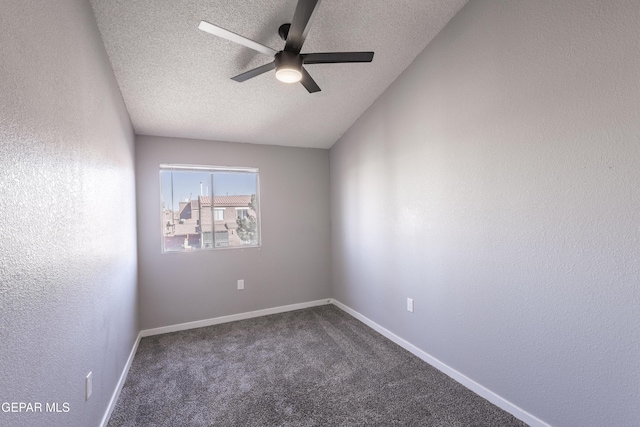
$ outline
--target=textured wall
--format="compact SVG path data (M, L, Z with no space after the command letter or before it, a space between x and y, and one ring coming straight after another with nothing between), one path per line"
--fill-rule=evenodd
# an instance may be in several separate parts
M138 221L139 271L142 329L146 329L326 298L330 297L329 162L328 150L269 146L143 136L136 136L136 177L138 200ZM249 248L161 254L161 227L158 165L164 163L257 167L260 171L260 194L262 247ZM236 290L236 279L245 279L245 290Z
M0 413L0 426L97 426L102 418L138 332L137 317L135 199L132 129L102 43L89 2L79 0L2 2L0 18L0 210L0 402L43 403L42 413ZM84 376L93 370L93 394L89 401L84 401ZM68 413L45 413L45 403L58 403L62 411L64 401L70 405Z
M640 228L640 3L636 1L473 1L468 3L405 72L330 151L331 179L333 296L530 413L555 426L633 426L640 420L640 292L638 287ZM406 297L415 297L415 314L405 311Z

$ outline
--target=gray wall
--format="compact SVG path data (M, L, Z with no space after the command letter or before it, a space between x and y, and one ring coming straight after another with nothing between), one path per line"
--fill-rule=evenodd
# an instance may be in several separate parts
M139 283L141 303L141 327L146 329L326 298L330 297L329 162L328 150L284 147L142 136L136 136L136 177L138 200ZM163 163L258 167L260 171L260 193L262 244L261 248L246 248L162 254L159 182L159 166ZM245 279L245 289L239 292L236 287L237 279Z
M475 0L468 3L406 71L330 150L333 290L334 297L520 407L554 426L632 426L640 420L640 295L638 279L640 268L640 2L634 1L517 1ZM405 310L407 296L415 298L415 314Z
M0 15L0 330L0 402L69 403L70 413L0 413L0 426L96 426L101 421L139 330L138 325L133 132L98 31L89 2L82 0L51 1L4 1ZM93 394L89 401L84 401L84 377L93 370Z

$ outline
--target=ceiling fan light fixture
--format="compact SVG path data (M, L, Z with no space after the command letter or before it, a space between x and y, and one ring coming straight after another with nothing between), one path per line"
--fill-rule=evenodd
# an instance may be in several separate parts
M280 81L286 83L294 83L299 82L302 78L302 56L290 52L282 51L275 54L276 74L276 78Z
M294 83L299 82L302 78L302 73L298 69L287 67L281 67L276 70L276 78L280 81L286 83Z

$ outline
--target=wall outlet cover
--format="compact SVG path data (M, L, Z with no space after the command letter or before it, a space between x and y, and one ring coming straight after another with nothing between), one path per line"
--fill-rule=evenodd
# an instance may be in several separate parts
M410 312L414 312L414 300L411 298L407 298L407 310Z
M88 400L92 393L92 372L89 372L86 377L85 380L85 400Z

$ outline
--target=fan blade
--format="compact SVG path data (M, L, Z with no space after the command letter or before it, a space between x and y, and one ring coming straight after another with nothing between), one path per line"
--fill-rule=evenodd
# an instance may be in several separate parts
M343 63L371 62L375 52L335 52L333 53L318 53L302 54L303 62L305 64Z
M288 34L284 50L298 54L301 50L303 44L309 31L312 19L320 0L299 0L293 18Z
M247 38L212 24L205 21L201 21L198 27L201 30L225 39L244 46L273 57L277 52L277 51L269 47Z
M302 75L301 84L306 88L309 93L313 93L321 91L320 87L317 84L309 74L303 67L301 70L302 71Z
M275 62L272 62L253 69L238 75L231 79L238 82L243 82L247 80L267 72L272 70L276 68Z

